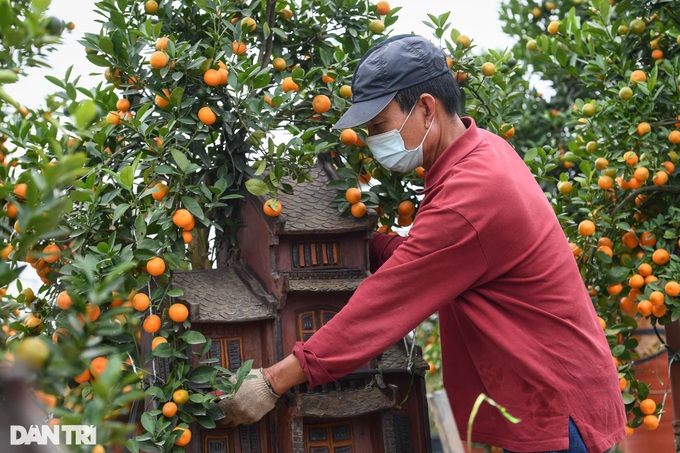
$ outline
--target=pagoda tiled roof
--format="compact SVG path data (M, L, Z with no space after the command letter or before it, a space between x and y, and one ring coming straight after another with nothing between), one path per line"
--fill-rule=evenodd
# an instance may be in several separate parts
M373 210L369 209L366 215L361 218L357 218L350 216L342 216L338 210L330 205L339 192L326 186L330 181L339 178L330 159L329 155L322 153L313 167L308 170L313 181L298 183L289 178L282 180L293 187L293 194L287 194L279 191L279 199L283 205L283 210L274 223L278 234L319 234L340 233L372 230L378 217ZM259 197L262 206L268 197Z
M406 339L392 346L382 353L378 361L378 365L384 372L397 371L403 371L408 367L409 352L411 345L411 340ZM420 347L416 346L415 351L413 368L418 371L423 372L429 369L429 364L422 358L422 351Z
M173 276L173 288L180 288L184 294L177 298L189 304L190 318L191 322L238 322L274 319L274 298L268 295L255 278L242 268L230 267L221 269L186 271L174 271Z

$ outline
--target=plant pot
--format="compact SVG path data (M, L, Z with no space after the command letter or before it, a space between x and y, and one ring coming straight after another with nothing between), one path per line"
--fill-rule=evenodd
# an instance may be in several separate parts
M620 451L627 453L676 452L672 422L674 417L673 412L673 404L669 378L668 353L654 331L649 320L639 318L637 335L639 340L637 351L640 357L633 366L636 371L636 378L650 385L649 397L658 403L663 401L665 392L668 392L658 428L654 430L650 430L642 426L636 429L632 435L625 438L619 443ZM657 326L661 338L665 339L665 331L662 326Z

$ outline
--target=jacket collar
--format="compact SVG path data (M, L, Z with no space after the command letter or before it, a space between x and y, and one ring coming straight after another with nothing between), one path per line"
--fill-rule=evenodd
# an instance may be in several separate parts
M455 165L468 154L477 147L483 137L481 130L476 125L475 121L469 117L460 117L467 130L452 142L437 159L426 174L425 183L425 188L423 192L427 193L431 188L441 183L443 178L445 178L451 167Z

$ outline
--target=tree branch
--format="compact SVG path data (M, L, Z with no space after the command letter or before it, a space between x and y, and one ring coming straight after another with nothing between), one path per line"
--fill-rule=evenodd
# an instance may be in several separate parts
M271 56L273 48L273 29L275 24L276 14L276 0L267 0L265 15L265 22L268 26L270 31L269 36L267 36L262 51L259 56L260 64L262 68L270 64Z
M629 202L634 199L639 195L643 193L656 191L661 192L665 192L680 193L680 187L674 186L648 186L638 189L631 193L618 204L611 213L612 218Z

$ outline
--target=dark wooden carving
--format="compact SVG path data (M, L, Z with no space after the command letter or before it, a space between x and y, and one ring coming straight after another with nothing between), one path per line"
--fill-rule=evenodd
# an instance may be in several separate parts
M299 415L307 417L332 418L344 418L393 408L397 407L397 397L398 389L394 386L389 386L385 391L375 386L367 388L355 389L344 389L320 393L313 392L307 393L300 393L295 395L295 404Z
M193 329L201 332L213 342L207 353L213 364L235 371L245 360L252 359L255 368L269 366L286 356L296 341L306 341L334 317L365 278L369 276L368 242L377 221L373 211L361 219L340 216L329 204L338 195L326 185L337 176L327 155L322 155L310 172L314 182L300 185L291 180L286 180L294 189L294 195L279 193L284 212L277 218L265 217L261 210L265 199L249 195L242 209L237 241L240 253L222 261L217 269L174 272L173 286L183 291L180 301L188 305ZM271 413L254 425L231 428L206 429L196 426L197 435L188 450L194 453L424 453L430 450L429 429L425 399L424 373L428 368L417 347L415 357L409 358L411 343L405 340L394 345L350 375L313 389L301 385L288 392ZM155 364L159 375L167 374L167 365L157 358ZM194 367L203 364L196 355L188 355ZM415 376L406 371L409 365Z
M241 448L241 453L261 453L259 433L258 425L249 425L245 426L239 426L239 432Z

